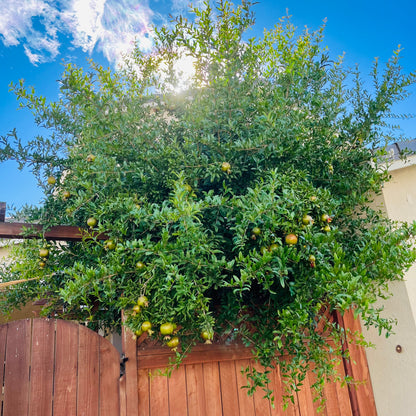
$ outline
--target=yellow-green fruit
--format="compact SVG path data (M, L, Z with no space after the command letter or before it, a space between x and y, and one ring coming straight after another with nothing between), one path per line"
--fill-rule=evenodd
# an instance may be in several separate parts
M90 162L94 162L96 158L96 156L92 154L89 154L87 157L87 161Z
M148 303L148 299L147 297L143 295L138 298L137 303L140 307L147 307L149 302Z
M294 234L288 234L287 236L286 234L285 240L286 244L290 245L294 245L297 244L298 239L296 235Z
M109 250L113 250L115 249L117 244L112 240L107 240L106 245L105 243L105 247Z
M229 173L231 169L231 167L230 163L226 162L223 162L221 166L221 170L224 172L225 172Z
M96 226L97 224L97 220L95 218L91 217L87 219L87 225L92 228Z
M211 340L213 337L211 332L207 330L205 330L201 332L201 337L205 340Z
M42 261L39 262L39 266L42 270L46 265L46 262Z
M308 225L313 223L313 218L309 215L304 215L302 219L302 223L305 225Z
M315 262L316 260L315 256L314 255L310 255L309 257L309 261L311 262Z
M152 326L151 322L147 321L144 321L141 326L141 330L144 332L146 332L150 330L151 330Z
M322 214L321 217L321 221L324 222L328 222L328 221L330 218L328 214Z
M69 191L65 190L67 191L64 191L62 195L64 199L68 199L71 195Z
M179 344L179 338L175 336L176 337L172 337L166 344L169 348L176 348Z
M173 333L174 329L174 327L172 323L165 323L160 326L160 333L163 335L169 335Z
M145 264L142 262L140 261L136 263L136 268L139 270L141 270L145 268Z
M141 308L140 306L136 304L137 305L132 306L134 307L132 308L135 313L140 313L141 309Z
M50 185L54 185L56 182L56 181L55 177L51 176L50 175L47 179L48 184Z
M325 233L326 232L330 232L331 231L331 227L328 225L327 224L324 228Z
M269 248L270 252L271 251L277 250L279 246L277 245L279 244L273 243Z
M135 334L137 337L143 334L143 332L140 328L140 330L136 330L135 333Z
M39 251L39 256L43 258L47 258L49 255L49 250L46 248L41 248Z
M261 229L259 227L255 227L252 229L252 233L257 236L259 236L261 233Z

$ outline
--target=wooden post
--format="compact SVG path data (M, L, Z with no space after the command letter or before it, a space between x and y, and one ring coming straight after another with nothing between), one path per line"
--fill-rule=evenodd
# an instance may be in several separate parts
M139 404L138 401L138 379L137 356L137 349L136 340L133 336L132 332L122 324L122 350L125 360L125 373L121 376L120 383L120 401L121 405L120 414L122 416L138 415ZM124 324L124 314L122 310L122 320Z
M0 202L0 222L5 222L6 205L6 202Z

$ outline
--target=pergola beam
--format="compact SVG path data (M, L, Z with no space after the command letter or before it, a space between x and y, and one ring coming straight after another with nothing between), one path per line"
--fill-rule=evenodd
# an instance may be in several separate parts
M61 241L80 241L86 238L91 238L92 234L87 231L75 226L68 226L64 225L54 226L42 234L43 227L39 224L17 223L12 223L0 222L0 238L13 239L22 239L45 238L46 240ZM94 234L94 238L101 240L106 240L108 236L101 234Z

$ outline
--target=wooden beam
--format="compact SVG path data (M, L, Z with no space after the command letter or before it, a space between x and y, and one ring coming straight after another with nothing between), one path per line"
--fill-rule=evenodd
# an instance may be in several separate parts
M0 222L5 222L6 205L6 202L0 202Z
M108 238L105 234L96 234L93 235L87 231L75 226L69 226L61 225L52 227L42 235L43 226L38 224L18 223L0 223L0 238L13 239L30 239L43 237L47 240L62 241L80 241L84 238L96 238L99 240L104 240Z

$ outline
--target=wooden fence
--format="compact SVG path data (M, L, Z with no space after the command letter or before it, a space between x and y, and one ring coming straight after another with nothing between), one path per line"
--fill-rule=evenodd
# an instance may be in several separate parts
M376 412L364 349L355 345L344 345L350 351L351 359L343 362L339 369L341 375L349 375L361 382L351 388L341 387L340 383L327 383L324 389L326 407L321 413L317 413L318 403L314 401L310 387L314 381L312 372L308 374L300 391L294 394L294 401L286 411L282 411L282 378L278 368L272 370L270 387L274 390L276 402L274 407L263 397L264 393L260 390L250 397L242 387L248 382L240 370L249 366L260 369L252 359L250 350L241 346L211 345L197 345L178 370L173 371L171 378L159 375L157 370L165 367L171 352L168 348L146 348L136 342L128 331L123 332L123 358L120 366L120 354L110 342L83 326L61 320L27 319L13 322L0 326L0 357L5 358L0 366L0 378L3 382L1 396L1 416L185 416L310 416L314 415L333 416L375 416ZM339 318L342 324L354 330L360 330L359 323L350 313Z

